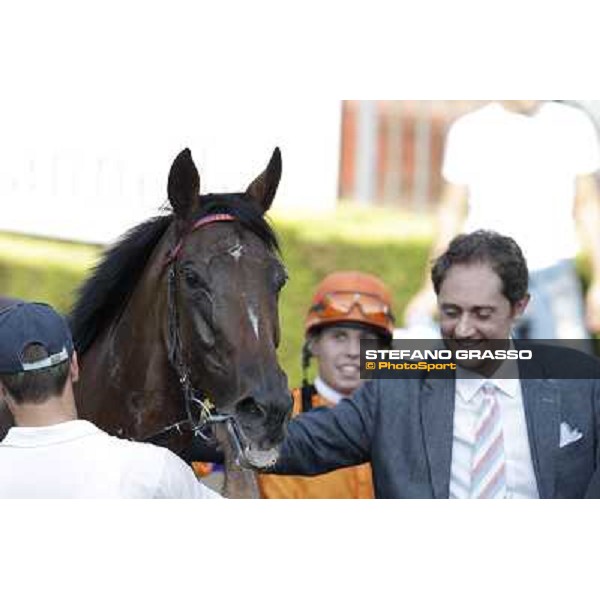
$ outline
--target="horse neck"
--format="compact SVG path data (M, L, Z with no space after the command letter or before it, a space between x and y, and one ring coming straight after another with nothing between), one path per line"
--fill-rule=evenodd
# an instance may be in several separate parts
M112 344L123 364L123 368L132 370L130 382L137 382L141 390L160 388L164 390L171 382L162 381L162 375L169 370L166 339L168 311L167 269L164 265L164 258L172 244L173 235L170 226L161 239L151 256L142 275L121 316L111 329L113 340Z
M103 423L102 413L110 409L123 413L129 405L143 402L149 406L161 404L178 406L178 384L175 374L169 363L166 346L167 306L167 279L164 265L164 256L172 244L173 233L170 226L155 248L134 291L119 316L94 342L82 359L83 367L77 393L82 416ZM122 414L121 419L126 421L128 416Z

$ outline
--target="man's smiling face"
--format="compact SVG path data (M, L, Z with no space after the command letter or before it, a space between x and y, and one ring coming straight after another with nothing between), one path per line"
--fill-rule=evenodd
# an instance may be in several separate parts
M507 340L515 321L523 312L528 302L528 296L512 305L502 292L502 282L500 278L489 265L482 261L469 264L456 264L449 269L439 289L438 300L441 334L450 349L470 349L485 350L490 340ZM462 365L473 370L482 367L481 363L470 361Z

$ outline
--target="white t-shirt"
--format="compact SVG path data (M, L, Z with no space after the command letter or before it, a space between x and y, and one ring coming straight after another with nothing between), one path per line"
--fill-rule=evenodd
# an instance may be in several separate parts
M481 228L494 230L514 238L521 247L532 270L551 266L561 260L574 257L578 249L573 213L576 176L592 173L600 168L600 151L597 134L591 121L581 110L565 105L549 102L543 103L533 115L525 115L509 111L495 101L458 119L448 131L442 174L448 182L469 186L469 213L465 229L471 231Z
M128 498L182 498L211 499L221 497L198 481L190 467L169 450L150 444L120 439L107 434L88 421L75 420L45 427L12 427L0 445L0 498L90 498L105 499Z

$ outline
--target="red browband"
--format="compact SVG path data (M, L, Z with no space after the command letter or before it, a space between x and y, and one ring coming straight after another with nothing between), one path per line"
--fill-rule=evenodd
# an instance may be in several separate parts
M216 222L235 221L237 218L229 214L221 213L217 213L208 215L197 220L189 230L188 234L198 229L203 226ZM165 261L165 266L177 259L183 245L185 234L180 240L167 254Z

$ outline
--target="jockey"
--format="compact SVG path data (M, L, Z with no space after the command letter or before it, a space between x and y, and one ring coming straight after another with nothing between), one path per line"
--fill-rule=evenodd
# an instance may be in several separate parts
M361 386L360 371L360 339L370 339L378 341L381 347L389 347L392 339L394 320L391 308L391 292L379 278L362 272L351 271L331 273L318 285L305 321L305 343L303 349L302 363L304 376L302 387L293 389L294 415L321 407L330 407L349 396ZM373 491L370 464L364 464L313 477L258 475L261 496L265 498L373 498ZM308 383L307 372L311 356L317 361L317 376L312 384Z

